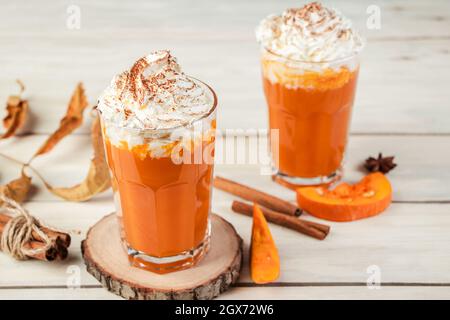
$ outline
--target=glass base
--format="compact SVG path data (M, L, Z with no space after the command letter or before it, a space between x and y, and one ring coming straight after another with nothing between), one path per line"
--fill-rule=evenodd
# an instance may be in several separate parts
M294 189L301 186L327 185L335 182L341 179L342 175L342 169L339 169L329 175L309 178L297 177L293 177L283 173L277 169L273 169L274 173L271 178L276 182L282 185L291 189Z
M181 253L177 255L165 257L157 257L135 250L129 246L127 246L128 259L131 265L142 269L160 274L163 274L178 271L192 267L202 259L208 251L210 246L210 228L208 228L207 234L202 242L195 248Z

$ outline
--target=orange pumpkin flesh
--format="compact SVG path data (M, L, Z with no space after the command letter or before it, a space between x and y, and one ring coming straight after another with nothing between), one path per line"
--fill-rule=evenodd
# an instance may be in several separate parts
M322 186L318 187L306 187L297 189L297 199L299 207L314 216L324 219L334 221L351 221L365 218L376 215L384 211L390 205L392 198L392 188L390 182L382 173L376 172L366 176L359 182L353 185L342 183L332 190Z
M271 282L275 280L279 277L280 269L280 261L277 249L273 239L267 222L261 210L258 205L254 204L253 213L252 237L250 255L250 264L251 278L255 283L260 284Z

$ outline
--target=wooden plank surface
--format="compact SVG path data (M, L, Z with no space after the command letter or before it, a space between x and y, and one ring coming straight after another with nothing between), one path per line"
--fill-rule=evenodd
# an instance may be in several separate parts
M280 279L269 288L252 285L246 265L238 285L220 298L237 299L343 299L450 298L450 255L445 245L449 243L450 207L450 92L447 88L450 78L450 1L440 0L431 2L417 0L365 1L327 1L349 16L368 39L368 45L364 53L345 174L346 180L355 181L363 175L359 164L368 156L380 152L395 155L398 168L388 175L394 186L394 203L386 213L378 217L352 223L332 223L332 234L322 243L277 226L271 229L280 249L282 272ZM295 1L258 1L258 6L250 1L198 1L192 6L181 0L119 2L113 5L106 1L77 1L81 14L81 30L69 30L66 26L68 2L40 1L39 5L21 0L2 4L0 12L0 103L16 90L14 80L18 77L25 82L32 112L23 136L0 142L0 152L25 162L57 125L73 89L78 81L84 81L91 105L115 73L127 67L136 58L153 49L172 48L187 73L205 80L215 88L219 96L219 128L265 128L267 113L261 88L257 45L254 39L254 29L261 17L300 4ZM97 281L85 272L80 255L79 244L88 228L104 215L114 210L110 191L86 203L64 203L43 189L42 184L34 177L37 187L26 207L45 221L58 227L81 231L74 238L69 259L60 263L49 264L35 261L17 262L0 254L0 299L20 298L107 299L116 298L99 287ZM72 136L67 138L50 154L37 159L33 164L53 185L68 186L80 182L85 176L91 156L88 121ZM260 175L259 168L251 165L217 165L216 174L241 181L293 201L294 193L271 182L270 177ZM229 208L233 197L216 190L212 209L232 222L245 240L247 254L251 225L249 218L236 215ZM18 176L20 167L0 156L0 184ZM380 30L368 30L366 26L368 5L380 6L382 22ZM371 290L366 287L369 265L380 269L381 290ZM67 288L79 280L81 289ZM0 107L0 118L5 111Z
M345 176L348 181L355 181L361 178L364 172L361 168L363 161L370 155L376 156L380 151L387 155L396 155L396 162L400 165L389 176L392 181L394 189L394 200L400 202L426 202L433 201L450 202L450 152L446 151L450 146L450 140L448 136L433 136L411 135L403 136L381 135L352 135L349 141ZM89 135L74 135L68 137L58 145L50 154L36 158L32 165L53 185L69 186L80 182L86 175L91 155ZM257 187L264 186L276 194L295 201L295 196L291 191L272 183L269 176L261 175L259 167L254 165L221 164L216 166L216 172ZM0 142L0 150L5 154L13 156L22 161L26 162L41 143L48 136L42 135L30 135ZM18 176L21 167L0 157L0 163L4 169L0 171L0 182L6 182ZM57 201L55 197L40 189L32 199L36 201ZM217 160L224 159L224 148L216 150ZM259 150L250 150L251 153Z
M421 299L438 300L450 298L450 290L446 287L429 287L419 286L397 287L383 287L377 290L359 286L335 287L326 286L318 287L260 287L251 289L251 298L257 300L314 300L318 299L357 300L362 299L385 300L391 300L403 299L412 300ZM18 296L25 299L40 300L53 300L57 297L62 300L83 299L110 300L118 300L121 298L97 287L90 288L78 288L74 289L56 288L31 288L27 290L19 289L14 289L0 290L0 299L5 300L13 299ZM241 287L237 287L229 291L218 297L218 300L227 299L249 299L249 288Z
M277 226L272 226L271 230L278 246L281 260L281 276L275 283L281 286L327 283L346 286L350 283L365 284L369 276L367 270L371 265L380 269L380 282L385 283L415 283L428 285L445 284L450 286L450 276L447 271L450 267L450 253L441 245L450 242L450 235L447 230L450 226L449 205L435 204L394 204L384 215L352 223L330 223L332 231L325 241L319 241ZM45 263L38 261L17 262L4 255L0 255L0 263L2 270L0 281L0 291L4 288L24 286L65 286L74 274L73 267L79 276L79 285L94 285L99 283L85 271L80 253L80 242L83 238L87 229L104 215L110 213L113 209L110 199L102 201L69 205L61 202L29 202L26 207L34 214L51 225L71 230L79 230L82 234L74 236L69 259L58 263ZM245 255L244 265L239 283L252 284L248 270L248 248L251 230L251 219L232 213L230 209L231 201L217 191L214 197L213 211L231 221L244 240ZM306 219L318 220L305 215Z

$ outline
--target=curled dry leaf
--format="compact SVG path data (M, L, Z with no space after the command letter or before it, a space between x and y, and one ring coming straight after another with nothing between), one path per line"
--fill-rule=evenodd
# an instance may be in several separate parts
M60 126L44 143L39 149L33 157L33 158L51 151L58 142L71 133L81 125L83 120L83 112L88 105L87 99L85 93L82 83L79 83L76 88L70 100L66 114L60 122Z
M20 95L12 95L8 98L6 107L7 113L6 117L3 120L3 125L7 131L1 135L1 139L5 139L10 137L14 135L18 129L20 129L25 124L27 116L28 110L28 102L21 99L21 95L25 88L23 84L19 80L18 82L20 89Z
M0 186L0 194L1 194L20 203L25 200L31 187L31 178L27 176L23 169L21 175L18 179L13 180L7 184ZM2 203L0 200L0 206Z
M98 116L93 122L91 135L94 152L94 156L91 162L87 177L83 182L72 187L66 188L55 188L45 182L44 182L49 191L62 198L69 201L86 201L93 197L93 196L106 190L110 187L110 181L109 170L106 162L103 145L100 122Z

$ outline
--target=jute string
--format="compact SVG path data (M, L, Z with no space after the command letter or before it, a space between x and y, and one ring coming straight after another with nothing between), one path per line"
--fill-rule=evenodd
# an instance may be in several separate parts
M22 206L12 199L0 194L0 200L4 204L0 207L0 211L6 213L12 217L6 224L2 233L0 240L0 250L10 255L14 258L20 260L25 260L34 255L40 252L48 250L52 244L51 239L41 230L42 224L38 219L30 215ZM43 242L44 246L38 249L27 248L25 245L34 239L33 232L38 235L40 242Z

